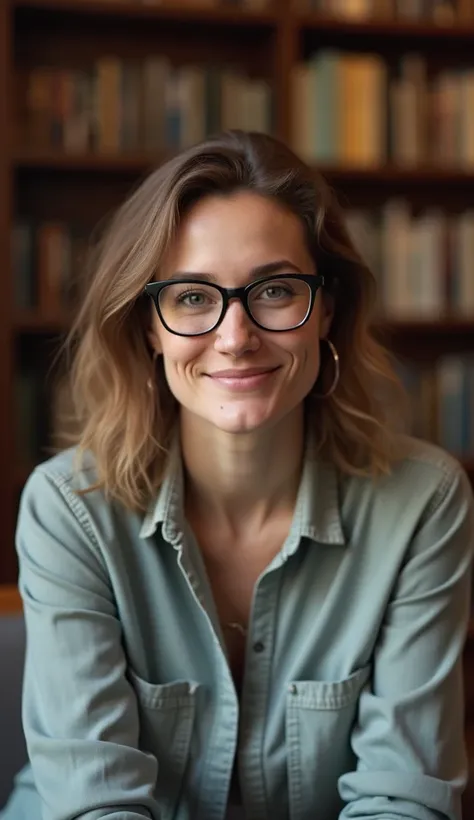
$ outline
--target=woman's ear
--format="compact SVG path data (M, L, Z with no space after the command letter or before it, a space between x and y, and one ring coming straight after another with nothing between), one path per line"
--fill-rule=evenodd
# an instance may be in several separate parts
M320 317L319 337L322 339L326 338L329 334L335 311L335 302L334 297L327 293L324 293L322 297Z
M155 329L149 329L147 332L147 339L149 344L153 351L155 351L158 355L162 353L161 343L158 335Z

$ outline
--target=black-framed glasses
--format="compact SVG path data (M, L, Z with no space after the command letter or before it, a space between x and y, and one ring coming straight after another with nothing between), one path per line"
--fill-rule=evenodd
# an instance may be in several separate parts
M241 288L227 288L192 277L148 283L143 290L153 301L161 321L166 329L173 334L183 336L198 336L215 330L223 320L230 301L236 298L240 300L247 314L254 324L263 330L281 332L292 330L302 326L309 318L313 309L317 290L325 284L323 275L283 274L264 277Z

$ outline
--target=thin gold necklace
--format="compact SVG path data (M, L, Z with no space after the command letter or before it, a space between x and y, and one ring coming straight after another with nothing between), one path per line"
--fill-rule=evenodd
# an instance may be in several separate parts
M243 625L238 622L227 622L224 626L224 628L230 629L236 631L243 637L247 637L248 631Z

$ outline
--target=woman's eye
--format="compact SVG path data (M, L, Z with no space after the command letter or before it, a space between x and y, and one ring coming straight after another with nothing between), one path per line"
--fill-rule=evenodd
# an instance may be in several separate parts
M191 306L201 306L206 303L209 297L205 294L200 292L194 291L189 291L182 294L177 298L179 303Z
M274 284L266 287L259 293L259 298L264 298L270 300L275 300L290 297L292 294L291 290L286 286Z
M277 298L282 295L287 295L288 291L282 287L277 287L273 286L266 289L266 291L267 295L271 298Z
M200 304L204 298L202 294L192 293L194 294L189 294L185 297L184 298L191 304Z

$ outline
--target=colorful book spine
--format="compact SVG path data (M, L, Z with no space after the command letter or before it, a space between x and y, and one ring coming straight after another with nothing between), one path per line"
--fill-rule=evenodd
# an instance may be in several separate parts
M163 55L151 55L142 62L123 61L114 56L103 57L87 70L77 71L38 67L22 78L26 110L24 141L39 146L52 147L69 152L96 152L102 154L118 154L180 150L216 132L230 127L271 133L274 129L274 106L271 85L263 78L248 77L244 72L225 67L193 65L175 66Z

